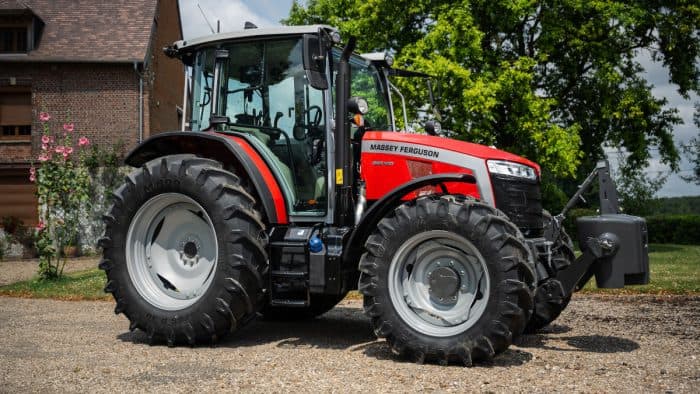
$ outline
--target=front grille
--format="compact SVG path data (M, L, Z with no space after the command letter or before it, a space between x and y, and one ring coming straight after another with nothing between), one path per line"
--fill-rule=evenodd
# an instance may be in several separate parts
M496 207L505 213L513 223L517 225L523 233L526 238L539 237L543 235L542 201L539 181L534 181L521 178L492 174L491 177Z

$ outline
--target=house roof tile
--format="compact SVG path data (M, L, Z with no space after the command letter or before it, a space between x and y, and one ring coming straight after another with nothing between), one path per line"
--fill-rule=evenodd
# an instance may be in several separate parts
M0 10L31 11L45 23L36 48L27 54L11 55L1 55L0 61L49 62L141 62L146 58L150 39L154 25L157 0L113 0L105 1L83 0L0 0Z

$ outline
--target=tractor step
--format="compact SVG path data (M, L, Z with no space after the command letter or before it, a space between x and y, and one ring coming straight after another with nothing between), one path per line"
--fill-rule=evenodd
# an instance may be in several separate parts
M308 300L288 299L274 299L270 301L270 305L274 307L291 307L302 308L306 307L310 304Z
M308 307L310 303L309 266L308 240L312 233L312 228L291 227L287 228L274 228L270 235L269 249L270 261L270 306L298 308Z
M292 271L278 270L274 270L270 272L270 273L273 278L279 278L302 279L306 279L307 277L307 272L305 271Z

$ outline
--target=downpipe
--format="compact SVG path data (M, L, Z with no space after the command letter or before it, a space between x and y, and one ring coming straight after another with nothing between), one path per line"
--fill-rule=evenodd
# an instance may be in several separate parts
M336 80L336 101L335 160L336 208L336 223L340 226L351 226L353 218L352 213L354 208L352 190L354 184L353 157L351 150L350 129L348 114L348 102L350 91L350 83L351 73L349 59L356 45L356 37L350 37L339 59Z
M133 64L135 72L139 79L139 95L138 104L139 108L138 141L139 145L143 140L143 116L144 112L143 99L143 74L139 72L138 67L138 62L134 61Z

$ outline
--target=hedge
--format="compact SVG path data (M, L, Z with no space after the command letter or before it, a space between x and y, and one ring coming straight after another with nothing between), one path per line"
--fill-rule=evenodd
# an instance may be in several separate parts
M650 243L664 243L685 244L700 245L700 215L686 214L682 215L655 215L646 218Z

